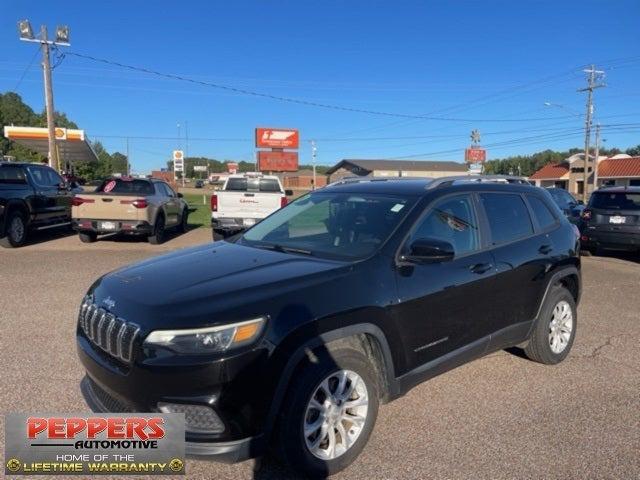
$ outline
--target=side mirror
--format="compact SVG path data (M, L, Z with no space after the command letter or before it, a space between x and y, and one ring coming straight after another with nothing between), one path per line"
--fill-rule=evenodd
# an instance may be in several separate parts
M182 193L178 192L177 193L177 197L179 198L183 198L184 196Z
M578 200L577 203L579 205L583 205L585 204L583 200Z
M448 261L452 260L455 255L455 250L453 245L449 242L434 238L418 238L411 243L406 254L402 255L401 259L408 262L421 264L424 263L432 263Z
M288 189L285 190L285 195L288 196L293 196L294 192L292 191L294 190Z

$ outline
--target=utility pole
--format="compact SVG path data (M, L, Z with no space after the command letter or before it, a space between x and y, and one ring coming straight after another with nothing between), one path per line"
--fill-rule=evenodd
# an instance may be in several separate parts
M597 123L595 130L595 154L594 152L595 161L594 159L595 165L593 171L593 191L597 190L598 172L598 163L600 144L600 123Z
M593 112L593 91L597 88L605 87L605 83L595 83L604 75L604 71L596 70L594 65L591 65L591 68L582 70L587 74L588 87L578 90L578 92L587 92L586 114L585 127L585 144L583 178L583 194L582 199L586 205L588 198L588 167L590 162L589 158L590 142L591 129Z
M313 185L312 186L312 190L316 190L316 159L317 149L316 144L314 140L311 141L312 155L312 169L313 173L312 178Z
M130 159L129 154L130 156L129 145L129 137L126 137L126 156L127 160L126 173L127 176L130 176Z
M44 86L45 106L47 119L48 141L48 156L49 166L58 171L60 170L59 157L56 145L53 92L52 83L50 57L50 46L70 46L69 39L69 30L68 26L58 26L56 29L56 37L55 41L48 39L48 34L46 25L41 25L40 38L35 38L30 22L27 20L18 21L19 39L24 41L40 43L43 57L42 64L43 70Z

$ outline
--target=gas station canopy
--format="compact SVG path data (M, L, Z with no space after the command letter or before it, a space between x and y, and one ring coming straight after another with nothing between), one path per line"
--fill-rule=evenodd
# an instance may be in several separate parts
M72 166L76 161L83 161L87 162L98 161L98 159L90 144L86 138L83 130L61 128L55 127L56 144L61 166L66 165ZM16 142L31 150L41 154L46 157L48 154L48 130L45 128L10 126L4 126L4 136L8 139Z

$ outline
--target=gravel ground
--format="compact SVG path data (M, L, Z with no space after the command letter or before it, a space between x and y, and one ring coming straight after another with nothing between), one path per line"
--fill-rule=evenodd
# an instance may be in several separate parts
M637 258L593 257L583 259L584 294L579 309L577 340L568 359L558 366L543 366L529 361L516 354L502 351L466 365L419 386L400 399L381 408L376 428L360 460L336 479L411 479L614 478L625 479L640 478L640 264ZM95 277L127 263L173 249L210 241L210 229L195 229L158 247L141 241L107 239L91 245L81 244L75 236L51 234L19 250L0 250L0 362L3 366L0 406L1 412L87 412L78 385L83 373L75 355L74 332L78 302ZM272 462L225 465L189 459L186 478L219 479L262 479L293 478Z

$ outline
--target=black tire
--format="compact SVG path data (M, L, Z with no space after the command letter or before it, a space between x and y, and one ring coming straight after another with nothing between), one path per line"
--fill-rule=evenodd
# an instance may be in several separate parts
M189 213L187 208L185 208L182 214L181 221L178 227L178 231L181 233L186 233L188 230L188 217Z
M564 360L569 353L573 344L575 338L577 327L577 311L575 301L572 295L567 289L560 285L554 285L549 292L535 326L531 337L524 351L528 358L534 361L545 364L556 364ZM555 308L565 302L570 308L572 319L572 326L569 338L561 352L557 353L552 350L550 338L551 328Z
M325 478L346 468L354 462L364 448L374 427L377 416L379 403L378 396L379 389L375 371L366 355L354 348L343 347L335 351L319 353L313 361L305 359L294 375L283 404L276 429L276 435L274 447L276 456L291 470L305 474L313 478ZM303 431L304 423L307 413L307 407L313 394L326 377L341 370L349 370L356 373L365 382L368 399L368 408L364 425L355 441L344 453L331 460L323 460L314 455L307 446Z
M96 241L97 239L97 234L94 232L79 232L79 238L82 243L92 243Z
M148 242L151 244L158 245L164 243L165 231L165 220L162 214L158 215L154 226L154 230L153 234L148 237Z
M23 246L26 242L27 238L27 226L25 216L20 210L14 210L8 213L6 220L4 236L0 237L0 246L7 248L15 248Z

